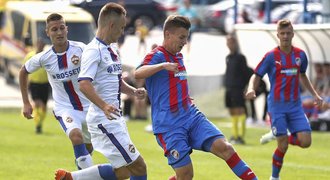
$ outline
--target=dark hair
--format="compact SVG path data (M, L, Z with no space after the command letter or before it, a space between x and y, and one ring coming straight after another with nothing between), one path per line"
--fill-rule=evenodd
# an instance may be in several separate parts
M169 15L165 21L164 26L163 28L165 32L167 30L172 30L174 28L179 28L181 27L186 29L189 30L191 26L191 24L188 18L184 16L178 15L170 15L170 17Z
M63 18L63 16L57 13L53 13L51 14L47 17L46 23L48 24L51 20L52 21L62 20Z
M280 29L288 27L292 27L293 29L291 21L287 19L282 19L278 21L277 25L277 29Z
M108 3L104 5L101 10L99 14L98 23L98 24L102 23L99 21L104 21L105 18L111 16L119 16L123 15L126 16L126 11L122 5L115 3Z

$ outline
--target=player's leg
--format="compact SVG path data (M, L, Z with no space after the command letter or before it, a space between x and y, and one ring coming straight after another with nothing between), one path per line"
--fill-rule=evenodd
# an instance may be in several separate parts
M48 96L49 91L48 93L49 88L48 84L42 84L34 83L30 83L29 88L29 89L31 93L32 99L34 103L34 108L33 115L36 129L36 133L38 134L42 133L42 125L46 115Z
M78 169L83 169L89 167L93 165L93 163L91 155L87 149L85 144L83 131L82 130L82 122L85 121L86 116L86 112L79 111L73 110L62 110L54 113L56 117L60 123L63 129L69 138L73 146L76 164ZM59 116L56 115L59 114Z
M195 114L200 114L196 116L195 115L190 132L191 145L193 149L204 150L202 151L210 152L217 156L226 161L226 162L235 174L240 178L246 180L257 180L257 178L253 171L249 167L238 155L231 144L227 142L224 136L220 130L213 124L201 113L192 113Z
M273 134L276 136L277 142L277 147L274 152L272 158L272 175L270 179L274 179L275 180L279 178L280 172L282 167L285 154L286 153L288 148L288 144L287 127L288 127L286 119L286 113L279 113L269 112L271 118L272 118L271 122L272 130Z
M190 157L190 154L192 151L191 147L187 144L188 141L187 136L188 132L187 127L179 127L168 132L159 134L156 134L156 138L158 143L160 146L164 151L164 155L168 160L168 164L172 167L175 172L175 176L171 177L171 179L183 180L188 180L193 178L193 168Z
M93 127L89 124L88 128L90 132L92 137L93 147L107 158L108 158L111 163L113 168L115 169L115 173L117 178L127 176L132 180L137 179L142 180L147 178L147 171L146 164L143 159L136 147L134 145L130 138L124 118L120 117L122 118L116 120L110 121L106 118L100 124L96 125L98 127ZM128 169L128 173L124 171L117 171L124 167Z
M307 148L311 145L312 141L311 134L311 129L309 123L309 121L305 115L303 109L299 107L298 109L291 112L288 114L289 118L288 124L288 128L291 133L288 138L289 138L289 143L292 145L296 145L303 148Z

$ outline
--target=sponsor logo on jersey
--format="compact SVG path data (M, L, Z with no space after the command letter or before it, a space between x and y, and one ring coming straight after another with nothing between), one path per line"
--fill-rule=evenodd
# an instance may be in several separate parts
M107 72L111 74L114 73L121 73L122 71L122 65L120 64L112 64L107 68Z
M180 71L176 73L175 72L174 77L180 78L178 79L183 80L187 79L187 72L185 71Z
M74 55L73 55L71 59L71 62L75 65L76 65L80 62L80 58L78 56Z
M73 122L73 119L71 117L67 117L66 120L66 122L71 123Z
M64 73L54 74L52 75L53 79L62 79L70 77L76 75L78 75L80 71L80 67L67 71L63 72Z
M175 149L174 149L170 151L170 153L175 159L179 159L179 152Z
M135 148L133 144L129 144L129 150L131 153L135 153L135 151L136 153Z
M287 74L285 75L290 76L297 75L298 71L298 69L296 68L291 68L289 69L283 69L279 72L282 74Z

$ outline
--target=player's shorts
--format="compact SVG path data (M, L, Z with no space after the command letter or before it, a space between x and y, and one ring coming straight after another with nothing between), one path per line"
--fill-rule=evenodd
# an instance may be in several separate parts
M54 110L54 114L56 118L59 122L62 128L68 137L72 129L73 129L77 128L81 130L83 135L83 140L85 144L90 144L91 142L91 137L87 127L86 118L87 111L81 111L69 109L63 109L61 110Z
M189 154L191 153L193 149L209 152L211 146L216 139L221 138L225 138L221 131L200 112L196 109L186 118L190 118L190 123L167 132L163 133L155 134L158 143L164 151L164 155L168 158L168 164L175 168L183 167L191 162Z
M304 132L308 132L312 131L310 126L309 121L304 112L302 107L297 107L295 108L291 108L290 111L284 112L278 112L270 111L269 114L271 119L271 123L272 131L275 136L278 136L287 135L287 131L288 129L290 133Z
M37 83L30 83L29 85L29 89L31 93L32 99L35 100L40 100L45 104L47 104L48 99L49 95L49 91L50 87L48 83L41 83L43 84Z
M227 89L225 93L225 105L227 108L244 107L245 107L244 90L245 89L237 88L233 88L231 89Z
M115 120L110 120L105 117L104 114L100 115L93 115L89 112L87 116L88 128L91 134L92 142L94 150L98 151L106 157L114 168L118 168L129 165L135 161L140 155L139 151L137 149L132 142L129 135L126 124L125 120L121 117Z

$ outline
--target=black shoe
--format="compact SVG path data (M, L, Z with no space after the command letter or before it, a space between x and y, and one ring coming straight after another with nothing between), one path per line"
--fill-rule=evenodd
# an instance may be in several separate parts
M41 126L37 126L36 129L36 134L42 134L42 127Z
M238 136L237 143L238 144L245 144L245 142L243 138L239 137Z
M235 137L231 136L229 140L230 143L232 144L236 144L237 143L237 139Z

